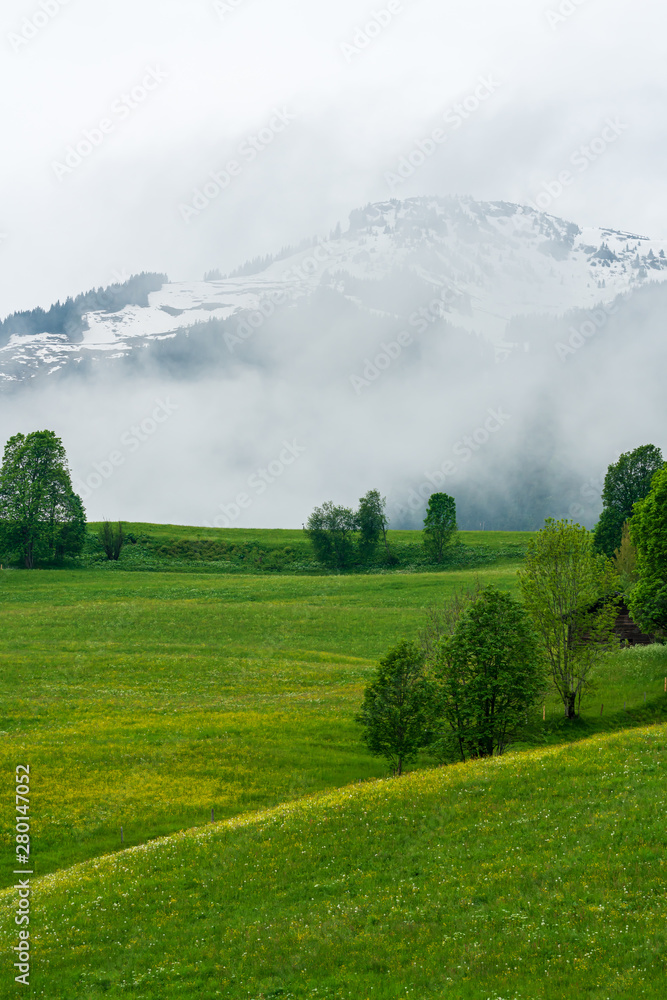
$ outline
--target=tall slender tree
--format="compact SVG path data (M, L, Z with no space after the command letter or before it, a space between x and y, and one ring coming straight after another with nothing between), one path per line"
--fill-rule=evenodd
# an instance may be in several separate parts
M619 581L615 569L609 560L593 551L591 533L584 527L570 522L547 519L544 527L529 543L527 557L519 578L524 605L531 617L550 665L553 682L563 702L566 716L571 719L578 714L582 695L597 662L614 643L614 628L618 604L616 593Z
M457 531L456 514L456 504L454 498L444 493L435 493L430 496L424 521L424 545L431 558L437 562L442 562L444 558L446 547L452 540Z

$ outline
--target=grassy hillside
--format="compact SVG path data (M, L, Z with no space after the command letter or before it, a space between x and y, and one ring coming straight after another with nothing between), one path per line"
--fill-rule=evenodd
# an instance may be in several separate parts
M511 540L493 535L499 560L489 566L424 573L319 574L192 572L192 564L167 554L168 572L129 572L117 565L70 570L0 571L0 766L10 776L19 762L31 764L31 833L35 868L33 993L58 999L108 996L335 1000L408 997L466 1000L562 1000L576 989L593 998L657 997L655 953L662 948L662 904L653 897L663 870L654 859L661 816L658 795L667 712L667 649L659 646L620 651L606 660L576 722L567 722L555 697L535 713L521 755L441 769L424 756L405 780L385 781L386 765L366 754L353 719L377 660L398 638L416 636L430 607L476 579L515 593L517 562L509 558ZM10 858L13 801L0 797L0 844ZM157 526L153 544L179 545L193 529ZM13 933L13 892L0 893L0 917L9 940ZM479 534L466 541L468 551L486 551ZM7 864L0 886L15 881Z
M128 540L118 563L108 562L97 539L99 523L91 523L83 563L108 569L226 572L323 574L329 572L315 561L311 546L302 530L221 529L138 523L124 524ZM372 572L439 571L443 568L450 569L479 567L520 559L525 553L530 532L460 532L454 545L450 547L443 567L435 566L429 562L424 551L422 533L417 531L389 531L388 540L395 562L388 566L384 547L379 548L374 562L369 566L358 567L351 572Z
M120 847L120 826L129 845L207 821L212 807L221 819L386 772L384 764L366 755L353 719L377 659L402 636L414 636L424 621L427 608L473 578L465 573L307 578L41 571L0 573L0 762L9 774L19 759L29 760L33 769L37 870L42 874ZM533 741L563 740L664 717L663 677L667 672L667 651L656 647L621 654L606 665L579 721L565 724L556 700L548 700L546 725L537 711ZM510 590L516 586L515 566L480 571L480 579ZM11 802L1 799L1 842L8 846ZM0 875L6 885L12 876L5 870Z
M366 756L352 720L376 659L403 634L415 634L424 619L426 607L469 578L463 573L385 576L269 577L86 571L3 571L0 575L0 762L11 771L18 757L31 759L38 804L34 829L39 839L39 870L43 873L117 847L122 824L129 844L205 821L213 807L220 818L382 772L384 767ZM482 571L481 577L507 588L514 587L514 568ZM2 832L8 844L7 821L8 800L2 800Z
M153 1000L175 997L304 1000L394 1000L399 997L468 1000L559 1000L579 996L592 1000L663 1000L667 917L665 842L666 725L625 733L359 785L182 834L87 863L39 881L32 901L36 913L34 991L55 1000L128 996ZM10 923L14 902L10 889L0 896L6 948L14 942Z

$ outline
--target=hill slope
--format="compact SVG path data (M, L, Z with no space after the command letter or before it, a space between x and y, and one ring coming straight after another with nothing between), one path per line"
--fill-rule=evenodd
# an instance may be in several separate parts
M579 994L593 1000L664 996L665 938L664 784L667 725L411 775L399 780L378 780L167 838L46 877L35 885L35 992L45 988L52 1000L105 996L228 998L418 998L562 1000ZM11 889L1 895L5 944L13 944Z

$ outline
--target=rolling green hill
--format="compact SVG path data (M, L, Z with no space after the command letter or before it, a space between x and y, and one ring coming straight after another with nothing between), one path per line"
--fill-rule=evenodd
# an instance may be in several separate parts
M666 724L582 742L369 782L184 833L83 864L40 880L32 898L36 913L34 990L56 1000L97 997L202 998L393 1000L402 997L472 1000L561 1000L579 995L594 1000L664 997L667 914L665 843ZM11 889L0 895L5 918L12 910ZM5 948L14 942L8 920L2 937Z

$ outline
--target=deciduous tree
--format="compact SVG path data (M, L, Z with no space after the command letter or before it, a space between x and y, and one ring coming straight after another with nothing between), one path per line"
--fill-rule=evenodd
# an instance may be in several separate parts
M316 558L328 567L341 570L348 568L354 560L354 533L357 528L357 517L352 509L335 505L330 500L312 512L304 529L315 550Z
M457 531L456 514L456 506L454 498L444 493L435 493L430 496L424 523L424 545L430 557L437 562L443 562L446 547L451 541Z
M639 581L630 594L629 607L633 618L645 632L654 634L663 639L667 637L667 465L654 475L650 492L643 500L635 504L634 515L630 524L630 536L637 550L637 566Z
M12 436L6 444L0 478L0 546L6 551L20 554L26 568L33 568L38 558L50 559L80 553L84 544L86 528L85 513L81 498L73 492L65 450L61 440L50 430Z
M375 680L365 689L363 706L356 720L364 727L362 738L372 755L384 757L400 776L404 768L430 740L430 721L433 703L432 686L425 675L423 653L417 644L403 640L380 661Z
M521 604L508 594L491 587L481 590L459 617L452 635L442 640L435 670L439 690L438 711L444 726L434 744L441 752L448 752L453 743L463 759L503 753L510 739L516 737L524 728L527 714L544 692L547 681L545 662L534 627Z
M554 684L563 702L566 716L571 719L578 713L583 692L594 668L604 654L614 643L614 628L618 605L618 577L610 561L593 551L591 534L586 528L570 522L548 519L543 529L530 541L524 569L518 574L524 604L533 621L549 663Z
M633 517L633 504L647 496L651 488L652 477L664 464L662 453L658 447L649 444L637 448L630 452L621 454L617 462L610 465L606 475L602 494L603 510L595 530L595 549L610 557L621 544L623 524Z
M368 491L364 497L360 498L356 519L359 532L359 551L362 561L368 562L372 559L382 538L387 555L390 555L387 540L386 498L381 497L380 492L374 489Z

